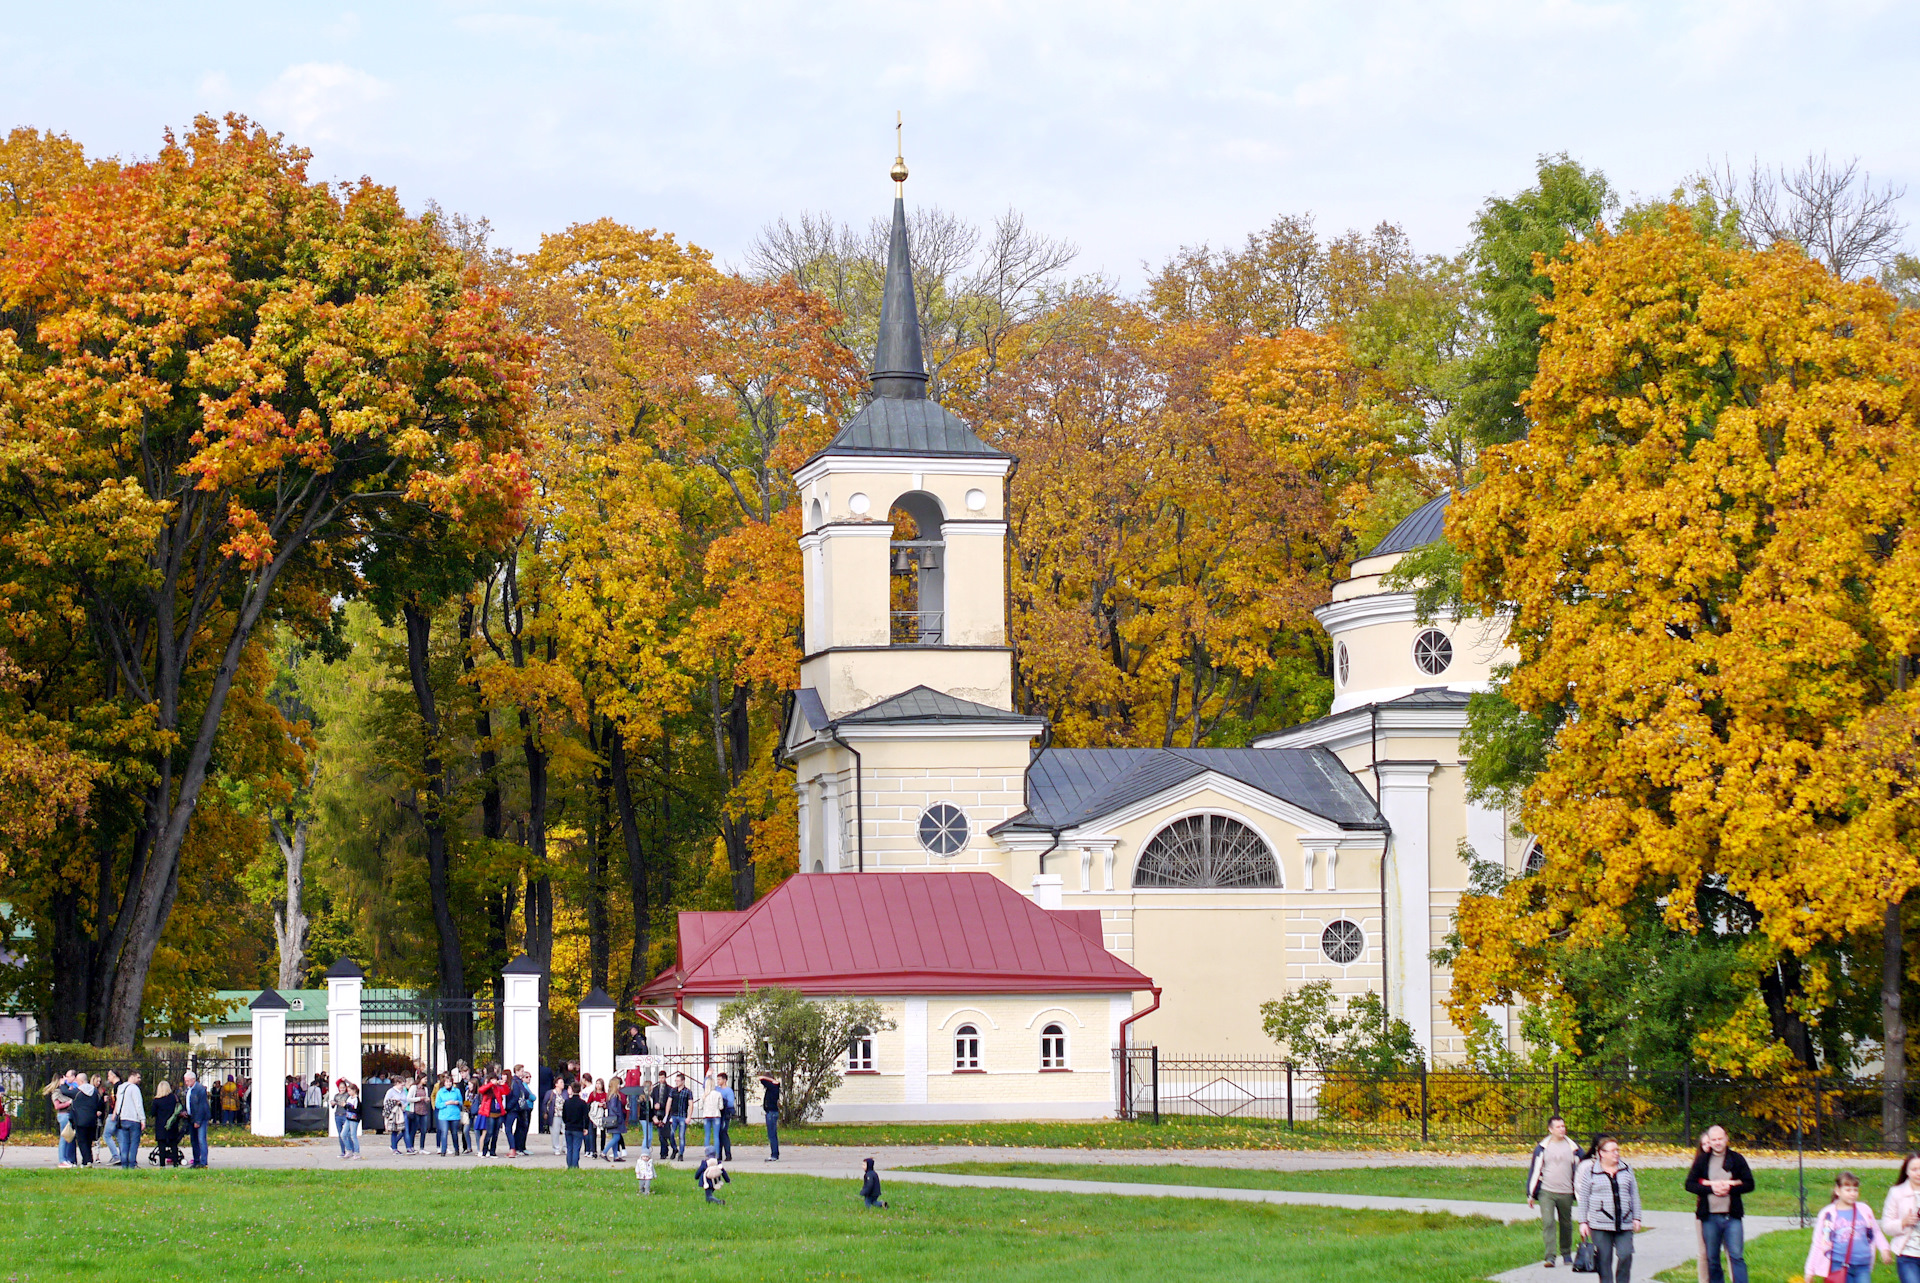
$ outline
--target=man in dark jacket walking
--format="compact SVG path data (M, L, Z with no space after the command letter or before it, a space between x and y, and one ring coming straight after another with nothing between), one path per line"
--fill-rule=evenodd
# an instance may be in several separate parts
M579 1085L577 1081L568 1086L567 1096L561 1110L561 1121L565 1129L566 1163L567 1168L578 1168L582 1149L591 1125L591 1114L587 1102L581 1098Z
M1725 1128L1717 1124L1706 1132L1706 1148L1697 1154L1685 1180L1685 1191L1696 1196L1696 1218L1700 1221L1709 1283L1727 1283L1720 1258L1723 1248L1731 1269L1733 1283L1749 1283L1744 1256L1743 1194L1754 1192L1757 1185L1746 1159L1729 1148L1729 1138Z

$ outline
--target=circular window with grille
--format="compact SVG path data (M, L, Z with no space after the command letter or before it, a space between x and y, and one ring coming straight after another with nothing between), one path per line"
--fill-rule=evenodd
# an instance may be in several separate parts
M1453 647L1446 635L1437 630L1429 629L1421 632L1416 638L1414 644L1414 656L1417 667L1424 673L1431 676L1437 676L1443 673L1450 667L1453 657Z
M1336 666L1339 685L1344 688L1348 684L1350 677L1350 662L1348 650L1346 645L1343 641L1336 646Z
M1348 920L1337 920L1324 928L1321 939L1322 952L1330 961L1343 966L1355 962L1364 951L1365 937L1361 928Z
M1279 887L1279 868L1265 841L1249 826L1225 815L1205 814L1177 819L1154 835L1141 853L1134 872L1134 886L1148 888L1240 888Z
M946 803L936 803L924 811L918 822L918 839L924 848L937 855L953 855L965 846L969 836L969 826L966 817L958 808Z

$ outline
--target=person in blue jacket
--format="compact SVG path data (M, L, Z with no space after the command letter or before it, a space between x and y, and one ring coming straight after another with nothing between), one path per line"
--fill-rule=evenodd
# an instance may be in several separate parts
M206 1088L200 1083L196 1074L190 1070L183 1076L184 1101L186 1117L191 1133L191 1167L202 1170L209 1165L208 1130L212 1116L212 1101Z

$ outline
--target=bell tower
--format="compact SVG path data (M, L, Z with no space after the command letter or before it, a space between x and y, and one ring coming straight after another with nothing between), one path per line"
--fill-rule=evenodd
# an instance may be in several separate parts
M1010 880L1021 874L988 831L1024 810L1025 771L1045 721L1013 712L1012 659L1005 628L1005 481L1014 460L981 440L963 421L930 399L911 272L903 189L907 168L898 154L891 172L896 190L870 398L823 450L794 473L803 513L804 655L783 734L782 759L794 768L799 807L800 869L807 874L906 868L987 868Z
M872 396L822 451L794 473L802 501L805 592L803 686L817 691L829 715L836 717L920 685L1002 709L1011 709L1011 657L1005 633L1005 479L1013 459L981 441L964 422L929 398L911 271L903 189L907 168L897 156L892 173L896 188L878 340L870 380Z

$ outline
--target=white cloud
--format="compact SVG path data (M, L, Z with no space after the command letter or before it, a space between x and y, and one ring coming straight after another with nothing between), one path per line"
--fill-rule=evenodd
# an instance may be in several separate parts
M287 67L259 97L273 124L286 130L294 140L306 144L350 142L365 145L376 141L365 135L376 122L375 109L393 96L392 87L375 76L340 63L308 63Z

